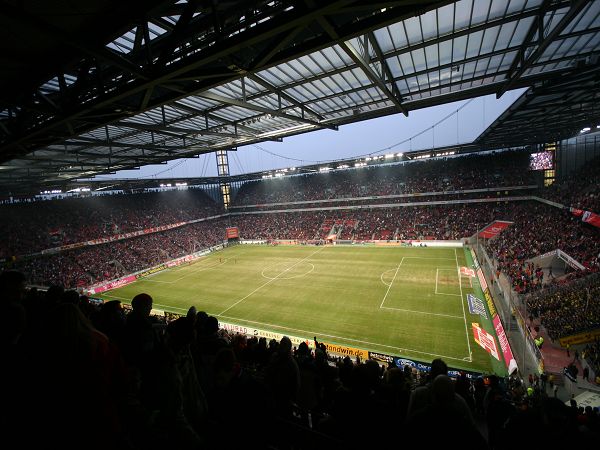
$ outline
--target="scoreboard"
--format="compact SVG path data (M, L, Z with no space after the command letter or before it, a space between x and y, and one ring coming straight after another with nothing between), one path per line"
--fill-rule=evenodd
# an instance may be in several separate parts
M238 239L239 237L239 232L237 227L227 227L226 230L226 238L229 239Z

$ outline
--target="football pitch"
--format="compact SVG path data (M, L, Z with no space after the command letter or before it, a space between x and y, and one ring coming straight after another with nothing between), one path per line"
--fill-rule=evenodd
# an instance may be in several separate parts
M466 295L471 293L483 298L476 278L461 277L459 267L468 266L464 248L357 246L274 246L238 245L207 255L192 263L165 270L141 279L129 285L97 295L107 300L118 299L127 303L138 293L145 292L153 296L155 309L184 314L193 305L224 322L310 339L315 335L320 341L408 358L427 363L436 358L443 358L451 367L489 373L495 370L490 355L474 341L471 323L481 323L481 316L469 313Z

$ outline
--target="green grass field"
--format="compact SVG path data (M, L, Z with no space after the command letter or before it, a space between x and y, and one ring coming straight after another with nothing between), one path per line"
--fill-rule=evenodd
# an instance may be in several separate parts
M430 362L434 358L441 357L452 367L483 372L493 372L491 356L473 340L471 322L480 322L480 317L469 313L465 296L478 288L475 281L459 276L458 267L467 265L463 249L445 248L359 247L343 246L261 246L239 245L206 256L193 263L166 270L101 295L105 299L119 299L127 303L135 294L146 292L153 296L155 308L182 314L192 305L228 323L257 327L274 332L312 339L315 335L322 341Z

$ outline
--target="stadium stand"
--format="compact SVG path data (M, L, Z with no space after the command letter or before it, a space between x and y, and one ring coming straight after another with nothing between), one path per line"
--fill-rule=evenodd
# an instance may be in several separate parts
M389 447L474 448L593 448L600 440L599 408L581 405L545 371L541 335L562 357L561 339L567 341L564 375L574 383L600 383L600 229L585 221L600 211L600 160L586 153L600 154L598 96L600 3L591 0L414 2L178 1L153 0L125 2L105 0L75 6L71 3L4 2L0 18L3 38L0 109L0 258L6 269L0 273L1 436L8 448L164 449L247 448L287 450ZM490 265L488 311L495 309L489 294L508 278L508 290L493 295L509 304L509 313L498 311L494 325L520 326L517 308L529 314L522 337L523 361L531 333L535 334L536 375L514 372L509 377L453 371L434 353L418 352L436 359L417 363L371 352L372 360L335 356L315 337L294 347L289 337L268 340L218 327L229 307L214 317L191 306L186 314L153 315L153 298L142 291L129 300L102 301L81 294L98 283L117 282L225 242L225 227L238 226L241 238L276 244L280 240L320 244L329 242L425 245L432 240L470 241L486 257L481 266L461 267L455 251L459 294L438 293L438 268L435 277L435 294L459 297L462 315L434 314L464 320L468 357L451 359L473 362L464 302L462 274ZM473 142L461 144L459 113L471 100L428 129L383 149L366 148L353 169L346 160L303 167L291 177L274 168L269 172L229 176L228 155L249 144L272 156L280 156L257 145L314 130L326 132L363 120L424 109L489 94L505 99L520 87L527 90ZM39 191L74 192L89 181L99 192L114 183L94 176L216 152L218 176L183 191L153 192L155 180L117 180L126 193L40 201ZM575 262L556 277L537 264L542 255L559 250ZM436 127L456 116L456 145L436 149ZM479 230L501 218L511 225L492 239L480 237ZM431 131L432 149L412 150L413 140ZM577 140L578 133L588 140L570 154L566 140ZM501 334L494 328L507 362Z
M42 250L85 241L104 238L115 235L217 215L223 211L202 189L190 189L185 191L157 192L109 195L18 203L8 203L1 205L0 226L2 237L0 241L0 257L32 254Z
M502 154L476 155L457 158L446 158L429 161L415 161L408 164L375 166L337 171L331 173L294 176L269 180L254 181L244 184L235 198L234 206L261 205L302 201L351 198L460 190L536 185L538 181L535 173L527 170L528 158L521 152L502 152Z
M582 279L577 280L567 285L551 286L538 293L529 296L526 301L529 313L535 318L540 318L550 337L554 339L575 334L600 327L600 303L597 299L600 295L600 274L594 274Z
M315 336L315 350L304 344L294 348L286 337L278 341L230 333L218 327L218 319L191 308L187 315L158 318L150 315L153 299L145 293L133 297L131 313L117 300L98 305L72 291L24 289L24 277L17 272L5 272L0 275L0 290L3 306L14 326L3 330L3 359L13 370L2 372L3 386L11 386L3 401L3 426L23 444L34 444L42 435L45 442L71 444L83 439L88 447L158 448L169 445L179 448L227 447L278 448L290 435L313 440L312 448L347 448L363 440L347 430L360 426L379 436L392 428L402 435L404 442L417 443L423 436L420 431L429 430L433 420L455 437L441 436L435 438L460 444L477 443L477 448L506 448L515 437L525 435L527 445L542 445L553 449L559 436L561 443L591 444L600 431L598 409L570 407L553 396L552 388L536 380L500 379L494 375L472 379L460 374L455 380L445 379L448 368L442 360L433 360L430 374L407 366L380 365L373 360L361 361L331 356ZM268 433L256 432L266 421L272 429ZM449 398L460 405L461 414L447 403ZM64 423L69 423L70 433L62 433ZM61 404L61 415L54 411L57 401ZM236 433L231 434L231 420L235 421ZM424 409L414 408L418 397ZM534 435L522 432L536 426ZM26 433L34 423L38 432ZM589 347L587 352L592 358L595 350ZM544 415L549 409L554 412L549 418Z

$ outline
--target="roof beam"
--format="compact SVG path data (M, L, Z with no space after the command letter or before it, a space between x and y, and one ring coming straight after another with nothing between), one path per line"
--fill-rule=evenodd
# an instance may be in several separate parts
M538 41L541 41L543 34L543 27L544 17L546 13L546 8L551 0L544 0L544 2L541 6L535 18L532 22L526 35L523 41L520 45L516 57L514 58L508 71L508 77L511 79L519 64L523 64L525 60L525 55L529 46L536 45L532 42L537 32L538 35Z
M327 128L337 130L337 126L322 124L319 122L307 119L297 116L289 114L276 110L267 108L254 104L234 99L210 92L204 92L196 94L196 95L213 101L243 108L287 119L312 125L321 128Z
M269 90L271 92L275 93L303 110L307 111L320 120L324 120L324 117L315 111L282 90L268 82L264 80L255 74L248 73L247 77L252 80Z
M514 57L519 67L514 73L510 72L506 82L502 86L497 93L495 97L500 98L506 92L515 86L522 75L531 67L550 45L571 22L590 2L590 0L576 0L571 2L571 6L568 11L560 20L550 33L544 39L542 36L544 31L540 29L540 38L538 47L531 53L527 60L519 61L519 59L522 55L521 51ZM532 29L538 26L533 26L529 33L533 37ZM515 65L515 60L512 64Z
M100 146L101 147L111 147L135 149L144 149L160 151L167 153L180 150L185 147L181 146L173 146L171 147L159 146L148 144L132 144L113 141L108 142L104 140L90 139L79 136L77 139L64 141L64 145L68 145L80 147L92 148Z
M191 135L211 135L232 138L237 138L242 135L239 133L225 133L212 131L201 129L191 129L176 127L169 125L157 125L134 123L120 121L112 124L117 127L128 128L145 131L152 131L157 133L180 138ZM247 135L248 137L252 137L254 135Z
M363 71L366 75L385 95L395 106L400 111L406 116L408 116L408 110L402 105L400 96L396 96L388 87L378 74L372 69L367 61L365 61L363 57L351 44L344 40L340 39L340 36L333 25L329 21L326 17L321 16L317 20L322 27L332 39L335 39L340 46L348 55Z
M381 65L385 77L391 85L392 92L396 98L401 99L402 95L399 90L394 80L394 77L389 66L381 48L373 32L368 32L366 36L368 40L371 44Z

